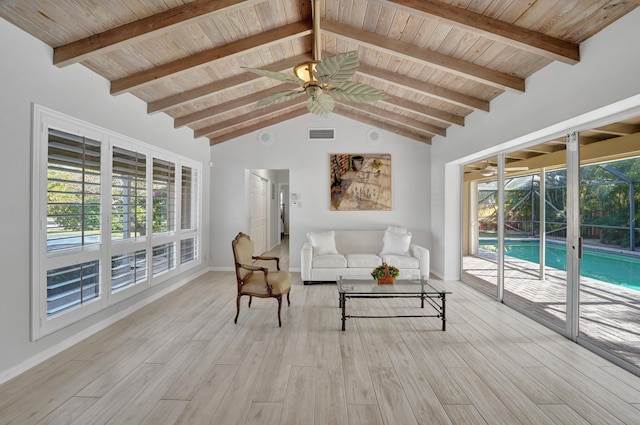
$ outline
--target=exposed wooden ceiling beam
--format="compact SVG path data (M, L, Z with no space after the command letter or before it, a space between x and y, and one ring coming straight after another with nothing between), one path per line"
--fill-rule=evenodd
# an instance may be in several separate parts
M640 126L631 124L617 123L612 124L587 130L588 131L618 136L623 136L636 133L640 131Z
M248 134L252 132L260 130L266 127L274 125L309 113L306 106L300 106L293 110L277 116L263 120L255 124L249 125L230 132L212 136L209 137L211 146Z
M427 0L370 0L393 7L399 6L425 18L442 20L447 24L475 33L487 38L542 56L569 64L576 64L580 59L579 45L549 36L496 19L439 1Z
M473 63L464 61L447 55L420 47L400 40L392 39L382 35L350 26L336 21L325 19L323 23L323 31L350 41L355 41L361 45L386 52L393 55L412 61L421 63L449 73L503 90L510 90L518 92L525 92L525 82L522 78L490 69Z
M454 124L464 126L464 117L450 113L415 102L397 96L390 95L385 99L380 101L391 104L412 112L418 114L434 119L447 124Z
M388 83L407 88L437 99L470 109L482 110L488 112L490 107L487 101L447 89L399 74L399 73L372 66L361 62L358 69L358 73L369 76Z
M54 48L53 64L62 67L87 59L93 55L102 54L111 49L134 43L162 32L170 31L177 26L186 24L206 17L221 11L239 7L246 7L266 0L197 0L147 17L59 47Z
M227 112L255 103L267 96L286 90L292 89L292 85L286 84L281 84L265 90L257 92L216 105L179 117L174 120L174 127L177 128L191 124Z
M123 93L173 75L199 67L204 66L215 60L241 55L257 49L284 42L288 40L305 36L311 34L311 22L306 20L297 22L263 32L259 34L235 41L222 46L207 50L170 62L128 76L111 82L111 94L115 95Z
M432 135L424 132L410 130L405 127L401 127L381 120L357 109L345 104L335 104L334 113L375 127L393 133L431 145Z
M446 129L405 116L399 114L394 112L377 107L373 104L361 103L354 104L348 103L343 103L347 106L369 114L378 119L389 122L392 124L396 124L400 127L410 128L414 130L441 136L446 137Z
M298 105L304 105L306 101L306 95L305 97L301 97L277 104L263 107L257 107L252 111L246 114L238 115L224 121L218 122L212 125L200 128L194 130L194 138L202 137L217 132L223 132L230 128L240 124L249 124L251 121L271 115L279 111Z
M243 72L243 73L189 90L178 94L154 101L149 103L147 109L147 114L164 111L211 95L229 89L241 87L261 77L256 74L249 72ZM285 71L306 60L310 60L310 54L302 54L274 63L268 65L262 68L273 71Z

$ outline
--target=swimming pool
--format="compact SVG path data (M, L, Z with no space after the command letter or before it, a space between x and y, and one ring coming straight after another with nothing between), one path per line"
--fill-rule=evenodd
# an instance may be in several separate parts
M583 276L638 290L640 290L640 257L634 257L584 248L579 272ZM540 264L539 263L539 240L505 240L505 255ZM566 271L566 247L560 243L548 242L545 250L546 266ZM480 240L479 247L489 251L496 252L496 240Z

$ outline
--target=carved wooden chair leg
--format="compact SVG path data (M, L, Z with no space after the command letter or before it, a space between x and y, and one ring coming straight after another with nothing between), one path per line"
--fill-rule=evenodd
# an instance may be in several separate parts
M249 299L248 306L250 309L252 301L252 296L249 296Z
M281 295L277 297L278 303L278 317L279 327L281 327L281 309L282 301L282 297Z
M237 313L233 322L237 324L237 320L239 315L240 307L240 298L241 298L240 294L238 294L236 302L237 308Z
M287 293L287 301L289 307L290 305L290 301L289 297L290 293Z

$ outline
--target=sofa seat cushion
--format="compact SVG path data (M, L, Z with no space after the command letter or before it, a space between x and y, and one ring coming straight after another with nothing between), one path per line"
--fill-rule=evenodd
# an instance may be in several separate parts
M313 268L347 268L347 260L344 255L338 254L329 254L327 255L320 255L313 257L312 264Z
M382 260L388 264L396 267L400 269L418 269L420 266L420 261L415 257L406 255L386 254L381 254Z
M346 254L347 263L347 267L352 268L370 268L372 269L382 264L382 259L378 255L372 254Z

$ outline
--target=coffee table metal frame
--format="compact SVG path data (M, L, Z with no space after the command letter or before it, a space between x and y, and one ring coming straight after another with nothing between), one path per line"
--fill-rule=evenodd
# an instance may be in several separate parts
M451 293L434 287L427 279L398 280L393 284L379 284L371 278L367 279L352 279L340 276L337 281L342 320L342 331L345 331L345 323L347 318L402 318L429 317L440 318L442 322L442 331L446 331L446 295ZM421 302L421 308L425 308L425 302L435 310L435 314L413 315L346 315L346 300L353 298L419 298Z

